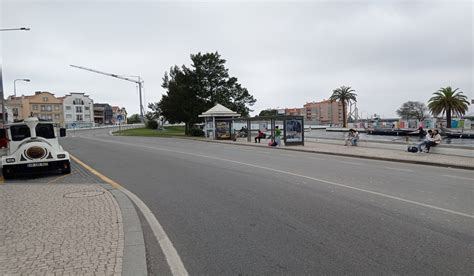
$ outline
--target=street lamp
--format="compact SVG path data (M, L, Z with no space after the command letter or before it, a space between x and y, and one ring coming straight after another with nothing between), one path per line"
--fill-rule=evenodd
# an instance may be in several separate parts
M0 29L0 31L30 31L30 28L22 27L20 28L14 28Z
M17 96L16 91L16 81L21 81L30 82L30 79L15 79L14 82L14 94L15 98Z
M1 121L3 126L1 127L4 127L5 123L5 119L6 115L5 108L4 93L3 88L2 69L2 63L0 58L0 87L1 107L2 119ZM0 29L0 31L30 31L30 28L22 27L20 28L14 28Z

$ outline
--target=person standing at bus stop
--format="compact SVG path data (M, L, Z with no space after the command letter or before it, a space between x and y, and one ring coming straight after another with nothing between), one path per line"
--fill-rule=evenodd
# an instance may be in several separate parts
M279 126L275 126L275 138L276 146L281 146L281 129L280 131Z

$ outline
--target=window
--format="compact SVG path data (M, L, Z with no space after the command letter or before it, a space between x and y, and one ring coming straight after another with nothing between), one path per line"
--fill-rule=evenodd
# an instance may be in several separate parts
M52 112L52 106L50 105L46 105L46 111L50 112L51 110Z
M43 102L48 102L48 97L43 97Z
M79 114L77 115L76 116L76 121L83 121L83 115Z
M11 134L13 142L14 141L20 141L31 136L30 131L30 129L25 125L18 125L16 126L11 126L10 129Z
M66 106L66 110L69 111L72 109L71 106Z
M13 116L18 116L18 108L12 108L12 112Z
M85 117L86 120L90 120L90 115L88 114L86 114Z
M88 110L89 112L90 108L89 106L85 106L84 108L87 112Z
M73 104L76 105L84 105L84 103L82 99L78 98L77 98L73 100Z
M66 114L66 119L72 119L72 114Z
M48 139L56 138L55 137L54 128L52 124L38 124L35 129L36 131L36 136L38 137L42 137Z
M41 111L45 111L46 110L46 106L45 105L41 105Z
M82 113L82 106L76 106L76 113Z
M54 105L54 109L55 111L59 111L60 107L59 105Z
M55 121L59 121L60 119L60 114L56 114L54 115Z
M38 105L33 105L33 110L38 110Z
M46 120L51 121L52 121L53 117L52 114L46 114Z

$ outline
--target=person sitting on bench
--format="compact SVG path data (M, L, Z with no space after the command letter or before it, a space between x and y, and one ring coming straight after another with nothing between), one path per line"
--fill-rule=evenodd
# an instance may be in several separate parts
M434 133L432 141L428 141L430 142L426 145L426 152L429 153L431 147L439 145L441 142L442 138L438 130L434 130Z
M261 140L261 139L265 137L265 134L260 130L258 130L258 133L256 137L255 138L255 143L257 143L257 139L259 144Z
M429 142L433 140L433 132L430 128L427 133L424 140L418 144L417 143L418 153L422 153L423 151L422 147L425 146L425 150L426 149Z

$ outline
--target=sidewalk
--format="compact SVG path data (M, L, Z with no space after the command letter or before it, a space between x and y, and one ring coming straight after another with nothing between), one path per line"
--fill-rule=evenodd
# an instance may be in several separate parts
M131 201L120 191L103 182L73 161L71 174L60 176L55 175L36 178L19 179L0 184L0 275L147 275L145 248L140 220Z
M120 275L122 271L122 261L124 246L124 238L121 211L116 201L111 193L97 184L52 184L48 185L34 184L1 185L0 203L0 275L11 274L20 274L24 275L53 273L64 274L89 274Z
M430 165L468 169L474 169L474 156L470 157L455 156L439 154L425 154L411 153L406 151L364 147L360 146L356 147L332 144L312 142L305 142L305 146L281 146L276 149L328 154L381 160L403 162L409 163ZM199 139L202 141L233 144L258 147L269 147L264 139L260 144L256 143L248 142L245 140L232 141L218 140L205 140Z

